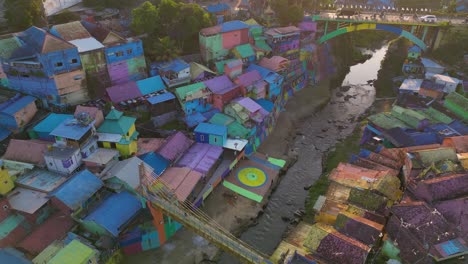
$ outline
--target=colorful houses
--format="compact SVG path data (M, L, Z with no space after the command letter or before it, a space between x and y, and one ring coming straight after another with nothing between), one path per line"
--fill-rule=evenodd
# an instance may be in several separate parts
M178 58L166 63L157 63L151 65L151 73L154 77L154 75L160 75L165 84L170 88L183 85L189 83L191 79L190 70L190 65L181 59Z
M249 43L249 27L250 26L241 21L236 20L232 21L226 22L219 25L203 29L200 31L199 38L201 54L204 61L209 62L215 61L224 58L229 54L230 50L240 45Z
M46 106L50 103L54 105L61 106L69 104L77 104L88 100L88 93L86 87L86 80L78 50L75 46L62 39L51 34L42 29L33 26L22 32L10 35L8 47L2 47L7 50L1 56L3 69L7 76L9 88L34 96L39 97Z
M223 147L225 144L227 140L227 127L208 123L200 123L194 130L195 134L195 138L196 142L202 143L206 143L214 145Z
M279 55L291 60L294 59L298 59L298 55L293 55L294 53L299 51L300 45L300 29L294 26L290 26L288 27L274 28L270 29L265 32L266 40L275 55Z
M202 113L207 111L212 108L209 102L212 93L206 86L204 83L200 82L177 88L175 92L177 98L182 107L182 108L186 115L190 115L196 113Z
M461 120L466 121L468 120L468 99L459 94L455 92L453 92L446 96L444 103L444 106L451 111L457 115Z
M241 96L241 91L240 87L232 82L226 75L221 75L223 76L216 77L204 82L205 86L212 92L211 100L213 107L218 109L222 111L224 106L232 100L240 96Z
M38 110L35 103L36 99L30 96L22 96L18 94L12 98L11 98L4 102L0 103L0 130L5 131L4 133L0 132L0 134L8 135L12 131L19 131L32 120ZM0 140L4 139L0 135Z
M416 60L420 59L422 51L417 45L413 46L408 49L408 53L407 58L411 60Z
M57 252L47 263L54 264L66 263L75 264L88 263L93 264L97 264L99 259L99 253L95 250L84 244L78 240L72 240L71 242Z
M248 72L255 70L260 74L264 81L268 84L266 94L266 98L274 100L276 98L280 95L281 95L284 78L283 76L275 72L263 67L259 66L255 64L251 64L247 69L247 73Z
M133 155L137 153L137 141L138 133L135 128L135 124L136 118L124 116L122 112L112 109L106 117L102 125L97 129L98 141L98 145L99 147L116 149L119 150L121 156L126 157Z

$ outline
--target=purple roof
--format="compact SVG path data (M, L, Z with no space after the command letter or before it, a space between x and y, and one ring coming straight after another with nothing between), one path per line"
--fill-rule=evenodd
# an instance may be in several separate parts
M224 149L221 147L208 144L199 143L195 143L179 160L176 165L178 167L188 167L203 174L207 174L215 164L220 157Z
M300 22L298 26L301 31L313 31L313 32L317 31L317 23L315 22L311 22L308 21L304 22Z
M239 104L245 108L250 112L253 113L262 109L263 109L262 107L253 100L251 98L245 97L243 98L239 98L232 101L235 102Z
M262 79L261 75L260 74L257 70L253 70L253 71L248 72L238 76L237 79L239 84L245 87L247 87Z
M423 181L418 182L417 186L410 189L410 190L417 198L430 202L442 200L446 200L452 198L459 197L468 194L468 173L463 174L451 175Z
M334 234L329 234L321 240L319 245L316 251L318 256L330 261L331 263L336 263L361 264L365 262L365 261L369 252L362 247L366 246L353 239L339 233L332 233Z
M440 202L435 204L435 208L451 223L459 228L461 233L461 237L468 237L468 212L464 209L468 208L468 197L463 198L457 199Z
M164 145L159 148L157 152L165 158L173 162L187 151L187 150L193 143L193 141L185 136L182 132L178 132L177 133L171 136L165 141Z
M436 83L436 82L429 80L425 80L421 83L420 88L426 89L440 91L442 93L445 87L444 85Z
M215 94L224 94L236 88L238 86L234 84L233 84L230 79L225 75L221 75L223 76L216 77L212 79L205 81L204 83L211 92Z
M135 81L122 84L116 85L106 89L108 95L112 102L116 103L127 100L135 98L142 96L142 95Z

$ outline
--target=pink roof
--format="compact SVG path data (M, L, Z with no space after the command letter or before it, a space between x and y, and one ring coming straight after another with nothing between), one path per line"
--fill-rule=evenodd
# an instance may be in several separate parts
M204 82L204 83L210 91L214 94L224 94L238 87L237 85L233 84L231 80L226 75L222 75L211 79Z
M191 169L186 167L180 168L174 167L170 167L161 175L160 180L162 181L170 188L174 191L179 201L184 202L193 190L195 186L201 178L202 174L196 171L191 170Z
M127 82L127 83L115 85L106 89L108 95L112 102L116 103L127 100L139 97L143 96L142 95L136 83L137 82Z
M236 80L236 83L245 87L247 87L262 79L262 78L258 71L256 70L255 70L239 75Z
M98 108L96 107L91 107L78 105L75 110L74 116L75 115L79 114L77 113L85 112L89 114L95 121L95 127L99 127L102 123L104 120L103 112Z
M137 155L142 155L147 153L156 151L157 150L164 144L165 140L164 138L139 138L137 142L138 147L138 151Z
M288 64L289 60L283 57L279 56L273 56L272 58L268 58L264 57L259 63L259 65L270 70L277 72L283 70L287 67L287 62Z
M295 26L287 26L289 27L285 27L273 28L266 31L265 34L274 36L275 35L284 34L288 34L298 32L301 30Z
M22 241L17 246L33 254L38 254L54 241L62 239L66 234L74 225L73 219L68 215L59 212L54 215L50 216L47 220L38 227Z
M48 146L50 142L41 141L37 140L22 140L12 139L9 144L3 158L9 160L10 160L38 165L45 165L44 155L47 150Z
M177 133L169 137L159 149L157 152L160 154L165 158L173 162L174 161L178 158L193 144L193 140L190 139L186 137L183 133L179 132L177 132Z
M232 101L236 103L237 103L247 109L250 113L254 113L264 108L262 108L262 107L250 98L249 97L245 97L243 98L239 98Z
M210 27L201 29L200 33L203 35L207 36L208 35L214 35L221 32L222 27L218 25L216 26Z
M181 167L188 167L205 175L211 170L218 160L223 153L223 149L222 147L209 144L196 143L189 148L189 149L178 161L176 166Z

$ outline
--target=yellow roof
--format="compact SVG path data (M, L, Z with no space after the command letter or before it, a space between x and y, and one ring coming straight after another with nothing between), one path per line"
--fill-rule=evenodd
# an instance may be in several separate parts
M66 246L55 255L47 264L65 264L63 263L72 264L82 264L87 262L95 253L95 251L77 240L74 240Z

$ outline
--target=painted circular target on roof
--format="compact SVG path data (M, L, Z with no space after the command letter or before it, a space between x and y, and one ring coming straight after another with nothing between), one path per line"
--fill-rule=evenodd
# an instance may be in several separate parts
M237 173L237 178L238 180L241 184L251 188L255 188L263 186L266 182L267 182L268 178L267 174L261 169L253 167L248 167L240 169Z

